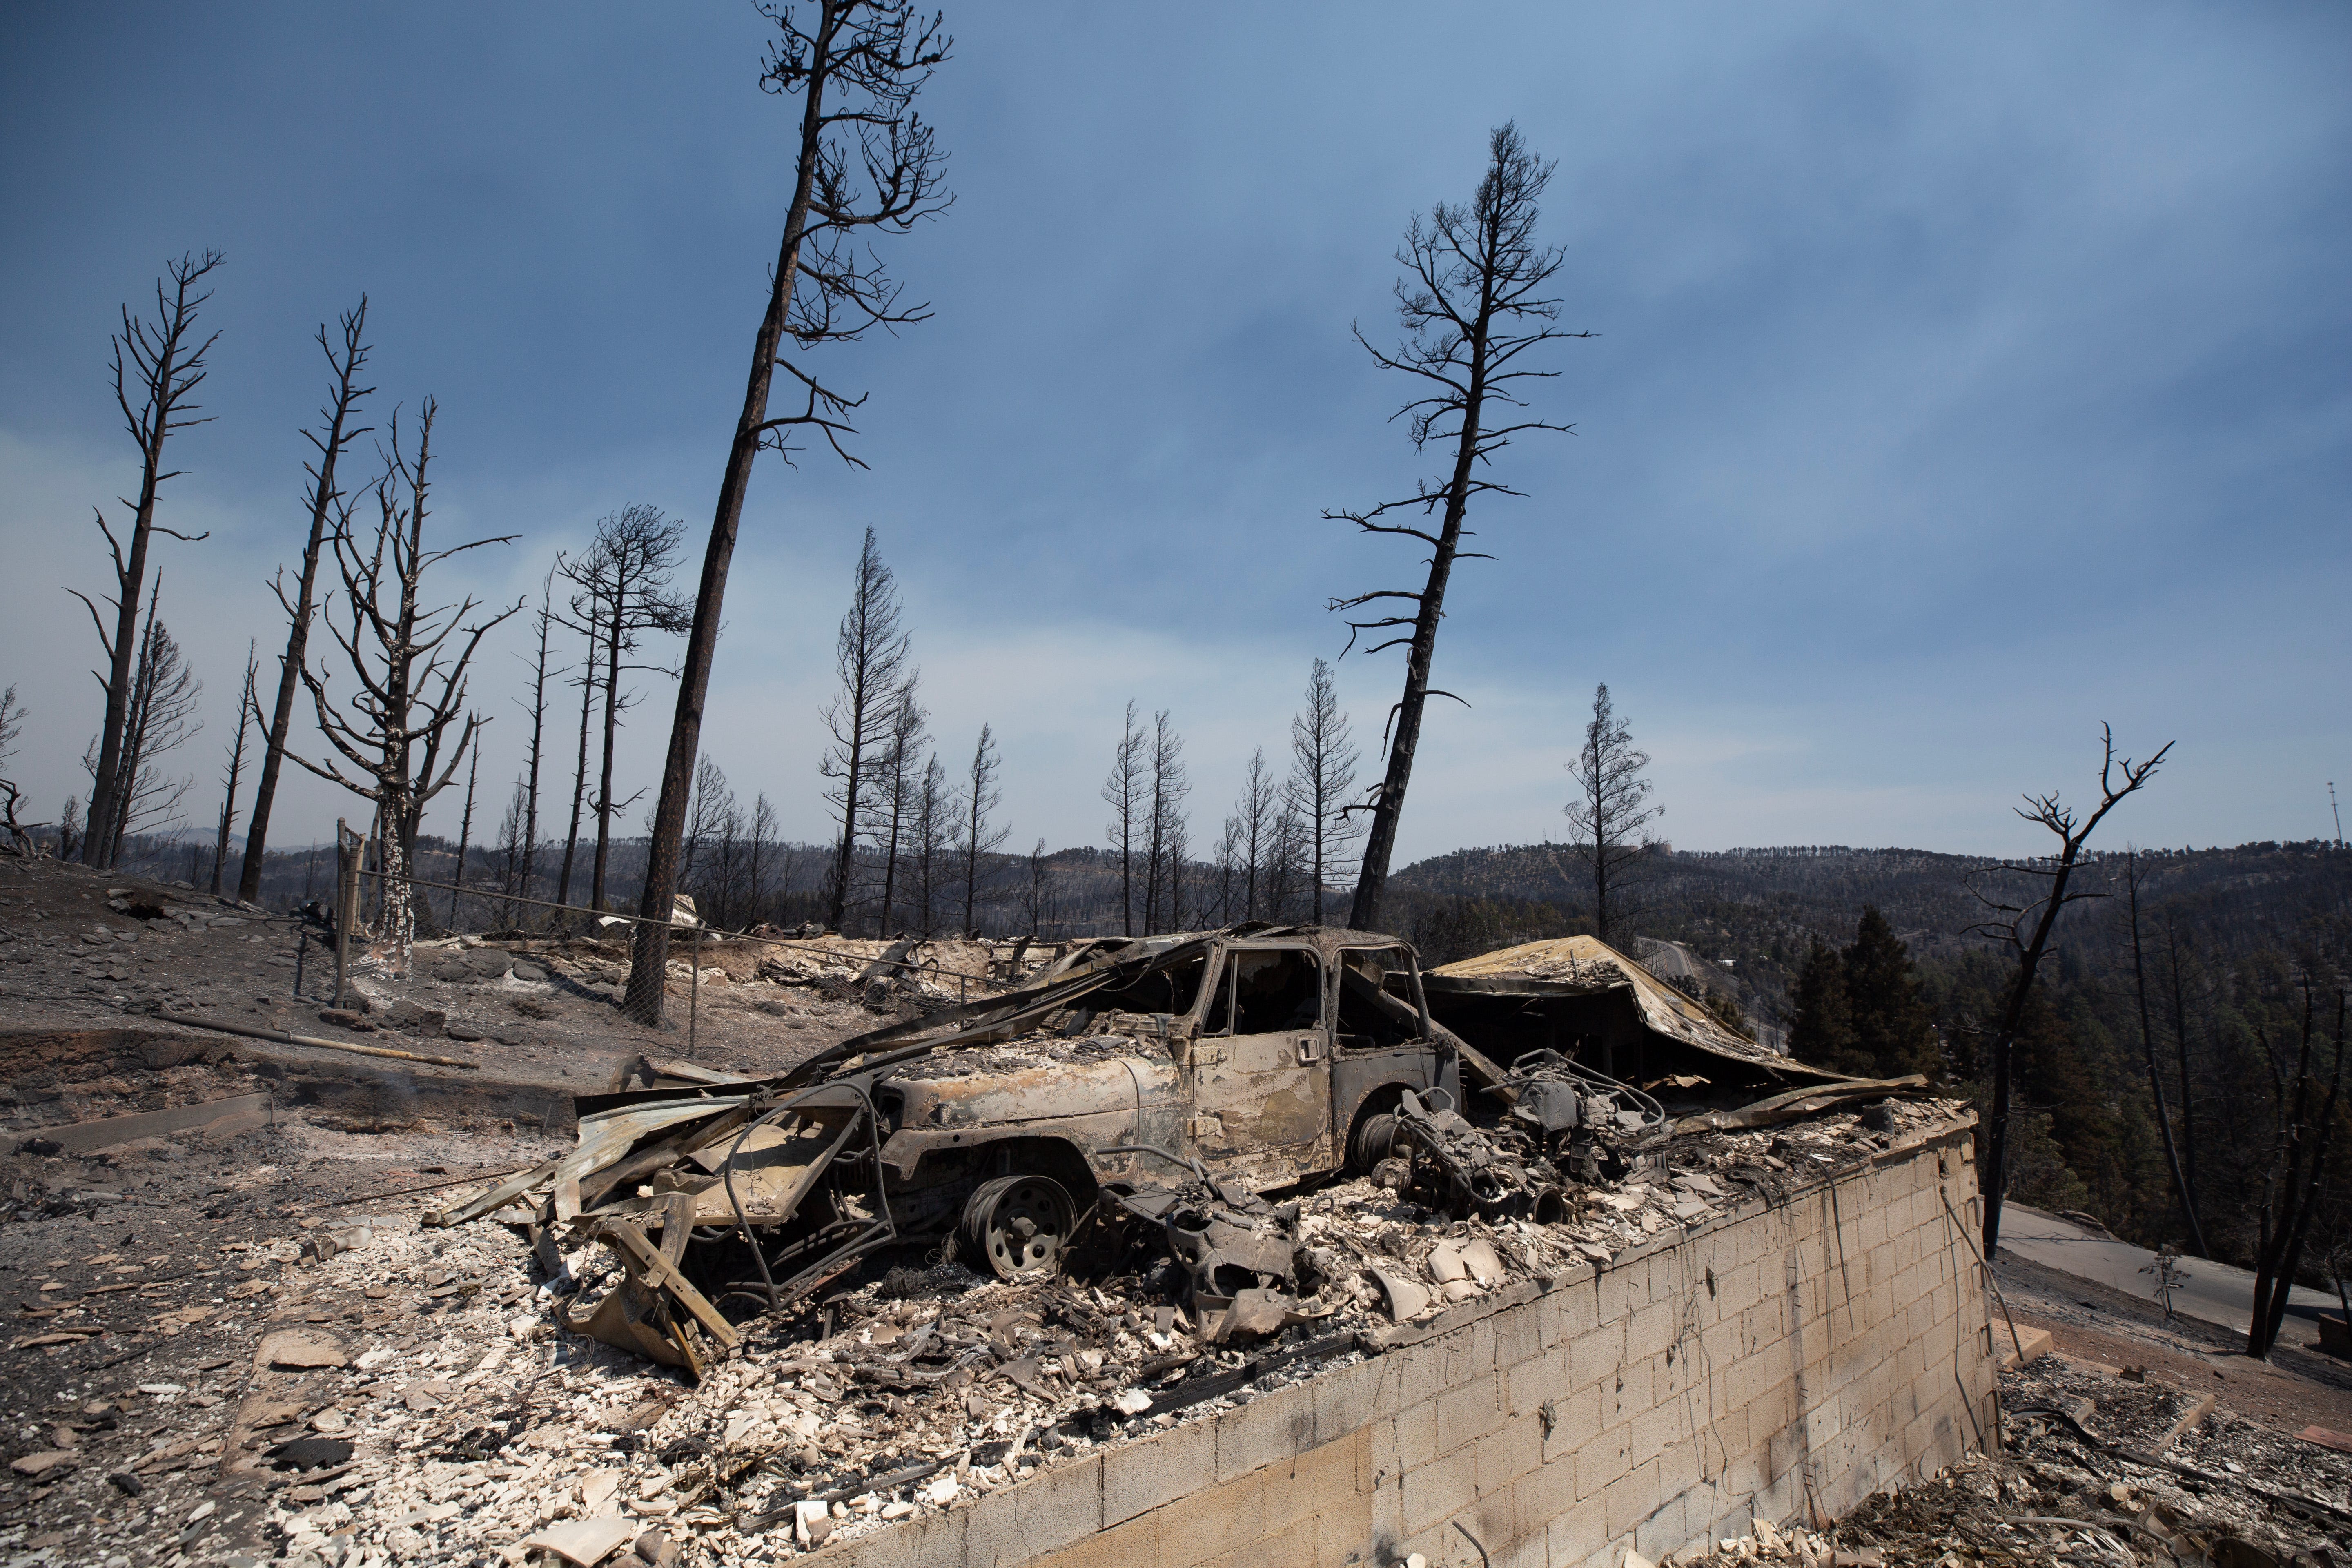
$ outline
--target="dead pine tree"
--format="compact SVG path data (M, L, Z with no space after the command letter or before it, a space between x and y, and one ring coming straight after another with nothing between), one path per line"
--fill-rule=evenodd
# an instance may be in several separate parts
M2142 879L2135 849L2127 855L2126 874L2135 987L2145 1064L2162 1144L2188 1235L2198 1257L2210 1257L2195 1194L2184 1173L2158 1065L2152 1027L2141 933L2139 894Z
M936 15L926 23L909 0L814 0L803 6L771 0L761 8L778 31L763 66L762 88L801 100L802 112L792 191L765 308L755 339L744 400L730 447L699 582L654 821L625 1006L640 1023L659 1023L677 859L730 563L754 460L763 447L783 451L793 431L814 432L845 461L863 466L842 444L859 403L781 357L787 334L800 351L856 340L877 325L887 330L928 318L928 309L908 304L871 248L874 237L903 232L945 208L944 156L913 103L951 46ZM780 368L804 394L794 413L770 414L771 384Z
M1113 765L1100 794L1114 814L1108 828L1110 843L1118 852L1123 935L1134 936L1134 854L1139 826L1144 812L1145 781L1144 736L1138 723L1138 705L1132 699L1126 706L1121 737L1115 750Z
M256 689L257 670L257 644L249 640L248 659L239 702L237 731L228 758L223 805L217 830L209 889L214 897L221 896L224 868L236 813L236 794L245 763L249 721L258 717Z
M927 742L927 714L918 700L919 676L910 671L893 695L885 749L877 771L878 797L869 810L868 837L882 859L883 876L877 933L887 938L890 934L899 889L899 869L917 786L918 758Z
M532 679L528 708L530 722L522 789L522 814L518 827L520 846L520 892L528 898L532 885L538 843L537 826L544 743L547 685L550 673L550 637L556 619L551 607L551 591L555 570L551 565L542 583L542 600L536 616L536 649L531 664Z
M1284 799L1306 829L1312 922L1324 922L1327 878L1344 873L1346 849L1363 831L1348 812L1359 759L1353 744L1349 721L1340 710L1329 663L1318 657L1312 663L1306 708L1292 719L1292 769L1284 787Z
M2335 977L2335 1039L2323 1092L2315 1055L2316 981L2307 966L2296 978L2303 998L2299 1047L2290 1068L2272 1044L2268 1028L2257 1025L2257 1038L2271 1076L2272 1145L2258 1215L2258 1237L2247 1354L2264 1360L2277 1341L2314 1216L2321 1204L2345 1066L2347 997L2342 977Z
M2047 951L2058 916L2069 903L2105 896L2103 890L2075 890L2070 886L2089 837L2116 805L2142 788L2171 750L2169 742L2141 763L2116 755L2110 727L2104 724L2099 804L2085 816L2063 804L2057 791L2029 797L2017 815L2045 828L2058 842L2056 855L2007 862L1987 869L2003 884L1999 891L1986 892L1983 876L1971 876L1971 890L1990 912L1969 933L1989 939L2013 955L2017 963L1989 1043L1993 1094L1981 1190L1984 1203L1982 1253L1990 1260L1997 1252L2007 1172L2008 1130L2011 1099L2011 1060L2038 967Z
M106 822L90 821L89 832L104 831L111 847L100 867L110 867L130 837L175 824L194 777L164 773L162 760L194 737L203 726L194 718L203 688L184 661L181 647L159 617L160 578L150 587L148 610L140 635L122 737L111 789L115 814ZM92 775L94 800L100 782L98 743L94 739L82 762ZM192 868L191 884L200 865Z
M462 809L460 831L451 880L449 929L453 931L461 930L458 912L470 841L470 826L476 801L480 748L475 747L468 766L468 781Z
M635 662L642 633L684 631L690 615L687 604L668 592L685 532L684 523L667 519L657 508L639 502L597 521L589 548L578 558L560 561L558 570L578 587L591 612L586 625L573 627L591 637L591 655L584 675L601 702L602 731L597 790L590 804L595 818L596 837L591 871L590 908L604 910L614 815L635 804L640 795L621 800L614 797L615 754L621 714L636 702L635 694L623 689L623 676L650 668L669 674L666 667Z
M9 840L7 847L21 858L31 858L36 852L36 846L31 831L46 824L21 824L16 814L24 795L19 785L5 776L26 713L17 698L17 687L13 682L0 691L0 826L4 826Z
M1534 241L1538 199L1553 171L1524 144L1514 123L1491 132L1487 170L1468 205L1437 205L1426 220L1414 216L1397 259L1406 271L1394 289L1404 339L1392 352L1375 348L1359 329L1354 335L1378 366L1417 378L1421 392L1401 409L1417 452L1435 447L1452 458L1446 473L1418 484L1416 493L1360 510L1328 510L1326 519L1349 521L1368 534L1407 537L1428 547L1427 577L1419 589L1383 589L1330 601L1334 613L1410 604L1411 612L1349 621L1349 650L1362 636L1389 634L1366 653L1401 646L1408 649L1404 689L1384 731L1386 766L1367 804L1370 821L1349 919L1351 928L1369 931L1377 923L1428 697L1458 695L1430 687L1434 646L1450 575L1457 559L1492 557L1462 549L1468 506L1475 496L1518 494L1487 475L1496 456L1521 434L1571 428L1521 415L1525 384L1559 374L1537 368L1525 357L1547 342L1592 335L1557 330L1558 301L1544 292L1563 261L1560 250ZM1423 526L1397 521L1418 510Z
M127 548L98 508L95 519L110 547L116 589L105 598L114 610L112 631L90 597L69 589L90 610L109 669L100 679L105 695L104 714L93 764L93 789L81 853L84 865L101 868L112 865L118 847L116 834L128 815L118 791L138 772L121 765L138 654L140 605L151 542L156 532L189 542L209 534L186 535L154 521L160 487L181 472L163 468L164 447L172 433L209 420L195 417L192 395L206 376L205 357L218 334L195 341L195 319L212 293L202 283L226 258L220 251L208 249L167 263L170 289L156 282L156 315L152 322L121 310L121 331L112 338L112 388L127 431L141 452L141 480L137 499L117 498L131 513Z
M991 727L984 722L964 784L959 793L955 843L962 880L962 934L974 936L979 931L977 910L984 878L983 860L999 851L1009 836L1009 826L992 825L992 816L1002 799L997 782L1001 763Z
M879 554L875 531L867 528L855 571L852 601L837 629L835 663L840 689L823 712L830 742L820 763L821 775L829 782L824 796L835 809L838 825L835 859L828 879L826 925L835 931L845 931L854 882L856 845L866 828L874 772L884 757L898 710L896 695L910 675L906 667L911 637L903 627L894 574Z
M1274 826L1282 804L1281 795L1274 784L1266 763L1263 747L1255 750L1245 772L1244 786L1228 824L1228 835L1238 858L1242 887L1243 919L1252 921L1260 918L1261 874L1267 862Z
M586 638L586 652L574 682L582 691L576 754L574 784L555 902L569 907L582 819L587 797L587 772L590 754L590 735L596 684L593 675L596 650L599 645L603 610L601 600L585 592L572 595L570 606L573 619L565 623L568 628L582 631ZM556 568L561 573L566 562L559 555Z
M330 538L341 590L321 617L353 679L355 689L339 704L330 694L331 673L306 665L303 674L320 732L342 761L287 753L304 769L373 803L379 824L383 929L397 970L407 972L413 948L415 910L410 888L416 838L425 807L451 782L485 720L465 710L469 664L488 631L520 609L522 603L468 625L480 605L469 594L455 605L427 606L423 584L430 569L464 552L512 541L499 535L436 551L425 543L430 498L429 463L436 405L429 397L422 406L414 458L404 451L397 414L394 416L385 471L373 489L379 521L364 544L345 525Z
M1642 773L1652 759L1633 745L1629 723L1616 713L1606 684L1597 686L1592 711L1577 761L1570 765L1577 792L1563 809L1577 837L1571 840L1571 850L1584 859L1593 882L1596 936L1607 943L1625 915L1626 894L1658 848L1645 829L1664 809L1648 803L1654 786Z
M1148 936L1164 929L1175 929L1181 876L1178 838L1190 786L1181 738L1173 730L1168 710L1156 712L1150 743L1146 856L1145 932Z
M375 389L357 384L370 351L362 340L368 303L363 294L355 309L341 315L334 338L322 322L316 336L331 374L328 400L320 411L320 428L301 432L316 454L304 467L310 481L303 501L310 523L293 595L288 595L282 571L270 583L290 623L273 707L268 721L259 776L248 825L237 892L240 901L257 902L271 817L314 615L317 570L331 525L338 521L344 497L337 479L338 464L346 447L371 428L356 424L359 403Z

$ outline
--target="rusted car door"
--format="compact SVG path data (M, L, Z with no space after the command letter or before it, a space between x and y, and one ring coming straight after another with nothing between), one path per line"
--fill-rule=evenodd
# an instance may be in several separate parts
M1329 1073L1328 987L1320 957L1313 948L1294 943L1234 944L1222 951L1190 1049L1192 1145L1213 1167L1261 1188L1282 1184L1308 1173L1335 1167Z

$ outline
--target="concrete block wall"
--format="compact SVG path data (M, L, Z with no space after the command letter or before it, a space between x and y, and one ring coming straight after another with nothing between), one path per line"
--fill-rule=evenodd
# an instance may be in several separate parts
M1975 1224L1977 1194L1969 1121L1917 1133L1864 1167L1798 1190L1776 1205L1754 1198L1601 1267L1519 1284L1421 1326L1387 1330L1376 1354L1216 1415L1040 1472L1027 1482L818 1553L837 1568L1364 1568L1422 1553L1437 1564L1528 1568L1620 1568L1629 1547L1654 1562L1711 1538L1745 1533L1755 1518L1822 1524L1879 1489L1931 1474L1984 1444L1994 1425L1990 1333L1980 1279L1959 1226Z

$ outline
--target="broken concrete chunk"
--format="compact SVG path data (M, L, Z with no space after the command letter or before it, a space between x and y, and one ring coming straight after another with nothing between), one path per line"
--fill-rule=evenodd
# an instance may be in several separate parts
M655 1568L672 1568L677 1558L679 1550L677 1544L659 1531L648 1531L637 1536L632 1549L638 1559Z
M1501 1282L1505 1276L1501 1261L1492 1244L1484 1237L1474 1237L1460 1248L1460 1257L1469 1278L1483 1287L1492 1287Z
M1452 1242L1441 1242L1429 1255L1428 1267L1432 1279L1441 1285L1451 1284L1465 1279L1468 1273L1462 1253Z
M1372 1273L1386 1294L1391 1318L1400 1322L1409 1320L1428 1306L1431 1297L1427 1289L1386 1268L1373 1268Z
M593 1568L621 1547L629 1543L635 1533L634 1525L615 1516L562 1521L523 1540L524 1549L548 1551L580 1568Z
M1139 1389L1130 1388L1122 1392L1111 1401L1112 1407L1124 1415L1138 1415L1148 1409L1152 1402L1150 1395Z
M261 1363L282 1368L305 1369L348 1366L351 1359L343 1346L335 1338L316 1330L283 1330L266 1336L260 1346L256 1359Z
M583 1511L591 1516L598 1514L617 1491L624 1473L614 1468L597 1468L584 1471L579 1479L578 1486Z

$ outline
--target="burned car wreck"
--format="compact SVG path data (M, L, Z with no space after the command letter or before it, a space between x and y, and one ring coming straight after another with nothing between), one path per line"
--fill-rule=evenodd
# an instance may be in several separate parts
M1271 1198L1349 1171L1458 1219L1551 1225L1578 1210L1570 1187L1623 1179L1679 1130L1759 1123L1724 1121L1784 1105L1794 1113L1908 1088L1836 1079L1675 1016L1666 1035L1714 1067L1662 1079L1676 1105L1576 1059L1591 1052L1536 1014L1560 996L1601 997L1628 985L1648 1005L1638 965L1574 957L1570 973L1475 980L1468 994L1512 1026L1481 1026L1512 1053L1507 1068L1437 1019L1412 948L1393 937L1320 927L1247 925L1205 933L1078 943L1031 984L856 1036L779 1078L752 1079L678 1063L640 1062L615 1092L579 1098L576 1148L427 1218L446 1226L489 1215L527 1229L551 1278L564 1274L555 1227L612 1248L623 1276L598 1301L563 1309L564 1327L698 1376L716 1349L734 1348L739 1319L801 1304L880 1250L923 1247L1003 1281L1121 1269L1164 1254L1163 1288L1209 1342L1268 1334L1315 1318L1320 1286L1349 1261L1301 1244L1298 1205Z
M1055 1272L1074 1247L1131 1246L1130 1224L1161 1229L1211 1311L1254 1292L1295 1286L1284 1219L1256 1194L1391 1158L1402 1107L1457 1105L1466 1046L1429 1017L1412 948L1392 937L1315 927L1240 927L1211 933L1085 944L1026 988L856 1036L781 1078L754 1080L676 1065L640 1068L646 1086L579 1100L576 1149L431 1217L445 1226L490 1214L536 1229L567 1223L614 1247L628 1268L627 1282L566 1325L670 1364L699 1369L704 1338L731 1346L727 1306L774 1310L803 1299L882 1247L951 1242L973 1267L1006 1279Z

